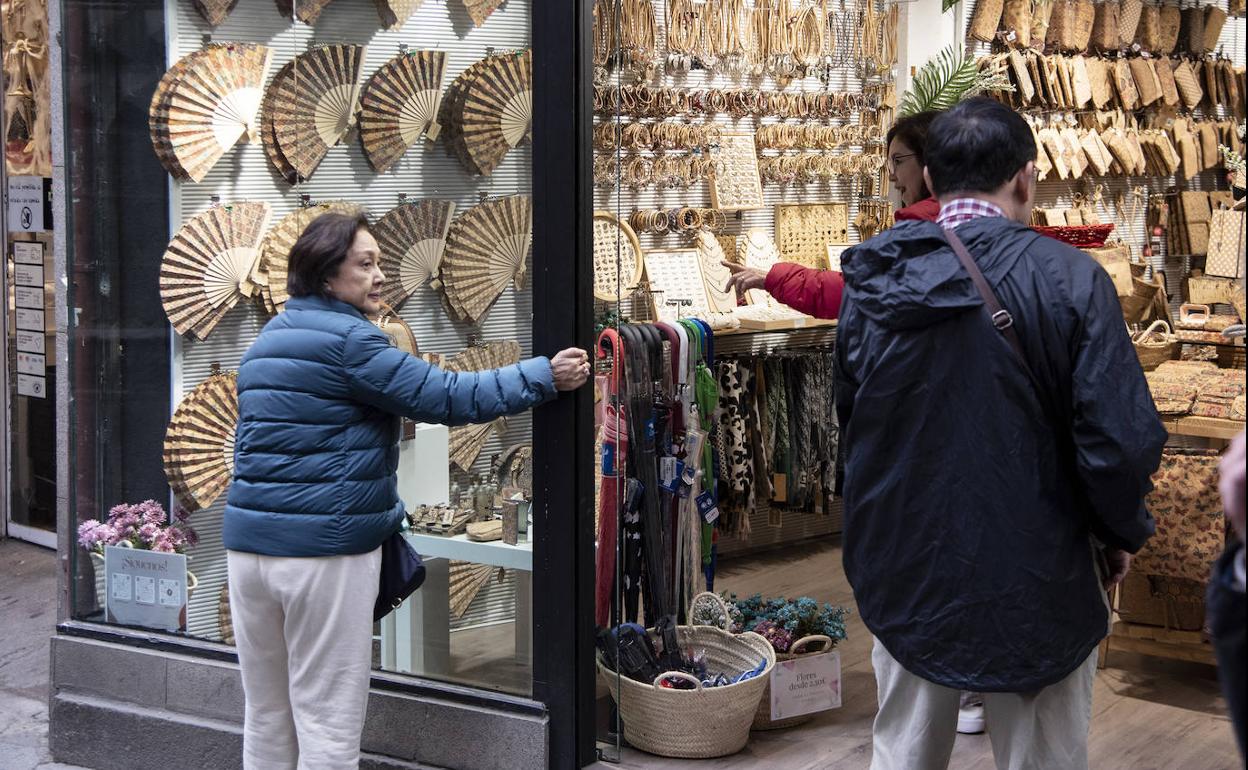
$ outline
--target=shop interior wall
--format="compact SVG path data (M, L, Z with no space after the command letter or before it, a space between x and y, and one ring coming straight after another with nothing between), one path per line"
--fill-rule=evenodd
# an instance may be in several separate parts
M415 146L384 175L372 171L353 133L343 145L333 148L309 180L292 188L269 168L261 143L241 144L227 153L202 183L162 181L160 190L168 189L169 229L162 237L167 240L185 220L211 207L213 195L222 200L266 200L273 208L270 226L298 207L303 194L315 202L344 199L366 206L373 222L399 203L400 193L412 200L435 198L455 201L457 216L484 198L530 192L532 146L514 147L490 177L471 177L456 158L448 156L444 144ZM443 91L458 74L487 54L487 44L500 51L525 48L530 42L530 3L512 0L493 13L482 27L474 30L462 3L451 0L427 0L399 31L380 30L373 0L338 0L326 8L314 27L282 18L271 0L241 0L223 24L212 30L186 1L167 0L165 6L170 31L168 65L201 46L207 33L216 41L258 41L274 49L269 78L284 64L317 44L350 43L368 46L361 76L362 83L406 44L413 50L436 49L447 53ZM412 328L422 352L454 354L468 347L475 334L486 340L517 340L526 356L532 352L532 292L507 288L477 326L450 321L438 293L425 285L406 301L398 313ZM269 318L258 304L241 302L203 342L173 334L173 370L175 401L209 376L214 364L231 371ZM220 541L224 494L213 506L194 514L192 521L202 540L190 553L190 568L201 581L190 606L188 624L191 635L217 638L218 595L226 577L225 555ZM509 574L503 582L490 581L464 616L452 622L452 629L507 620L514 614L514 578ZM532 419L527 414L508 420L505 434L489 438L473 472L486 473L491 457L511 445L530 441ZM157 288L154 277L141 287L151 297ZM541 254L532 254L531 264L541 261Z

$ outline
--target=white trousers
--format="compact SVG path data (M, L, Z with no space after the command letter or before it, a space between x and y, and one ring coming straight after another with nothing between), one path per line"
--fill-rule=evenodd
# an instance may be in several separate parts
M1087 747L1093 686L1097 665L1096 651L1064 680L1041 690L1027 693L983 693L985 717L996 764L1000 770L1088 770ZM872 661L877 678L879 709L874 723L872 770L943 770L948 767L954 746L961 692L935 684L905 670L877 639L873 642Z
M231 613L245 696L243 763L245 770L345 770L358 767L371 670L372 612L378 588L381 548L368 553L348 556L290 558L231 551L227 554Z

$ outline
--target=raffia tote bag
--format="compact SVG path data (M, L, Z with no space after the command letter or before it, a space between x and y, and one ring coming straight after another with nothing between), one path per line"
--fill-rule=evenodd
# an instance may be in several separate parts
M1139 22L1135 32L1134 42L1145 52L1155 53L1160 50L1162 40L1161 29L1160 6L1153 3L1148 3L1142 8Z
M1106 0L1096 6L1090 45L1095 51L1108 52L1116 51L1119 46L1119 27L1120 5L1119 0Z
M1204 9L1198 6L1181 9L1181 20L1180 35L1177 44L1177 50L1186 51L1194 55L1201 55L1204 40L1205 18Z
M1146 505L1156 522L1156 533L1135 557L1133 568L1136 573L1207 581L1214 561L1220 556L1225 545L1225 523L1218 486L1218 453L1213 450L1166 449L1163 453L1161 465L1152 478L1154 489L1146 499Z
M1178 43L1179 35L1182 24L1182 14L1178 5L1164 4L1160 7L1159 18L1159 32L1158 45L1155 52L1165 55L1173 53Z
M1206 259L1205 275L1214 277L1236 279L1245 277L1245 230L1246 212L1227 209L1219 209L1212 212L1208 253Z
M1004 6L1004 0L976 0L969 28L969 34L972 38L985 42L990 42L994 39L1002 17Z
M1005 0L1004 5L1002 24L1006 35L1007 42L1012 48L1021 49L1029 47L1031 43L1032 0Z
M1118 20L1118 43L1120 48L1127 48L1133 43L1143 10L1143 0L1122 0Z

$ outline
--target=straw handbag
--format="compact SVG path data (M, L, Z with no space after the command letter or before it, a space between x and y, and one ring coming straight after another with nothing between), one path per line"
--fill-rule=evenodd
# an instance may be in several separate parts
M1135 39L1136 32L1140 21L1143 8L1143 0L1122 0L1118 20L1118 44L1120 48L1128 48Z
M1133 58L1129 60L1129 70L1138 91L1140 105L1147 107L1162 97L1162 88L1155 63L1151 59Z
M1220 556L1225 545L1225 522L1218 487L1218 454L1215 450L1165 449L1163 453L1161 466L1153 477L1153 490L1146 499L1146 504L1156 521L1156 533L1135 557L1132 571L1144 575L1153 575L1207 581L1214 561Z
M1091 33L1090 44L1092 49L1102 52L1109 52L1116 51L1119 46L1119 19L1121 6L1118 0L1106 0L1095 6L1093 28Z
M985 42L990 42L994 39L1002 17L1004 6L1004 0L976 0L968 30L968 34L973 38Z
M1021 49L1028 48L1031 43L1032 0L1005 0L1002 20L1007 39L1012 48Z
M1152 2L1143 6L1135 33L1134 42L1140 46L1143 51L1154 53L1160 51L1162 39L1161 30L1160 7Z
M1241 210L1219 209L1212 212L1208 252L1206 260L1205 274L1214 277L1236 279L1245 277L1245 223L1246 213Z
M1155 52L1165 55L1173 53L1177 47L1182 21L1181 10L1177 5L1162 4L1159 11L1159 34Z
M1172 63L1167 57L1152 59L1162 94L1161 97L1163 104L1169 107L1176 107L1181 100L1174 77Z
M1039 50L1043 48L1050 25L1055 4L1052 0L1040 0L1032 3L1032 16L1030 24L1031 47Z
M1203 36L1199 53L1207 53L1215 51L1228 15L1226 11L1215 5L1208 5L1205 9Z
M1077 52L1086 51L1090 43L1092 31L1096 15L1096 8L1092 0L1076 0L1075 9L1073 36L1071 50Z
M1205 23L1205 12L1203 7L1195 6L1181 10L1181 25L1179 38L1177 42L1177 49L1196 55L1201 55L1204 41Z
M682 679L697 686L691 690L673 689L636 681L610 671L600 658L597 664L598 670L619 710L625 739L635 748L660 756L695 759L720 757L739 752L748 741L750 728L777 658L770 643L760 635L752 632L735 635L711 626L678 626L676 632L681 648L704 650L709 670L740 673L754 669L762 660L766 663L760 675L738 683L717 687L704 687L696 678L681 672L670 672L660 677Z
M1172 331L1167 321L1159 319L1144 330L1132 335L1132 342L1143 371L1153 371L1165 361L1178 359L1182 345Z

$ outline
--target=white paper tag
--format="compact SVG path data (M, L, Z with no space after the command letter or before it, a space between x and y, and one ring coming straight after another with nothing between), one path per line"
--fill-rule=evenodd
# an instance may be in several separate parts
M842 705L841 692L841 674L839 652L832 652L777 662L771 673L771 720L779 720L838 708Z

